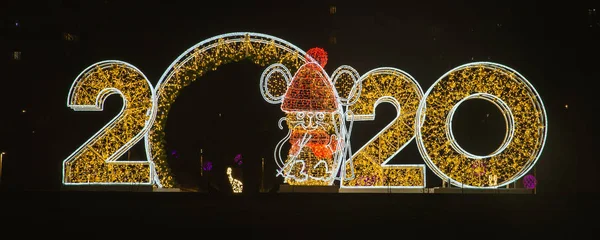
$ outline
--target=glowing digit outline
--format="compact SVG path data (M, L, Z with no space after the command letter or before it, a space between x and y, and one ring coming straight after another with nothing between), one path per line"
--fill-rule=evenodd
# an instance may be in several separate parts
M373 114L359 115L346 115L346 117L354 121L373 121L375 118L375 108L381 103L386 102L392 104L396 110L396 117L358 150L346 160L348 162L352 161L357 154L364 149L382 134L386 130L390 128L401 115L401 107L397 99L392 96L380 96L373 105ZM418 188L426 188L426 173L425 164L387 164L390 161L412 141L415 139L416 131L411 138L395 151L392 155L382 162L379 167L384 168L389 167L421 168L423 175L423 186L348 186L343 184L342 180L340 184L340 189L395 189ZM362 82L372 75L377 74L387 75L391 73L395 75L403 75L417 87L418 93L421 97L421 101L425 98L421 87L414 77L402 70L391 67L380 67L371 70L361 76L359 81L362 87ZM341 174L346 175L345 165L344 163ZM414 131L418 130L416 126L417 122L415 123ZM415 117L419 115L416 112Z
M152 116L155 111L155 93L154 88L142 71L130 63L118 60L106 60L92 64L82 71L75 79L72 84L67 97L67 106L75 111L103 111L103 105L107 97L114 94L118 94L123 101L123 105L119 113L78 148L69 155L62 163L62 184L65 185L152 185L151 173L152 169L150 162L142 160L138 161L116 161L119 157L145 137L150 128L154 119L151 117L145 121L145 124L141 131L135 135L132 139L127 142L105 160L106 163L115 164L131 164L150 165L148 174L149 180L146 182L66 182L66 164L77 159L73 158L77 155L92 142L97 139L99 135L105 132L111 124L112 124L124 114L127 104L127 100L120 90L115 88L110 88L102 89L96 97L96 105L79 105L71 104L72 100L76 91L73 91L83 78L83 76L92 72L94 68L101 68L110 67L114 65L122 65L135 71L142 76L147 83L151 93L151 99L152 104L149 109L146 115ZM147 147L145 153L148 155Z
M417 123L417 145L424 161L432 170L437 176L444 180L448 180L453 185L459 187L477 189L492 189L505 186L521 178L534 167L543 150L547 136L548 124L546 111L541 97L537 91L529 81L517 71L507 66L493 62L471 62L456 67L448 71L435 81L424 95L418 109L416 119ZM525 89L529 91L530 97L534 97L533 101L535 106L539 108L541 124L543 127L543 132L541 135L541 143L536 151L536 156L529 160L523 168L509 179L497 185L497 176L494 176L496 185L490 186L473 186L461 183L449 177L443 172L439 168L430 158L423 142L423 138L421 128L426 117L427 98L437 84L452 73L473 66L479 66L483 67L501 69L513 74L525 85ZM468 153L456 143L451 143L452 148L459 153L476 160L490 156L498 155L510 145L514 136L514 119L512 111L503 100L492 94L478 92L465 97L455 104L446 117L446 129L451 131L451 118L460 103L470 98L474 98L481 94L483 100L489 101L496 105L505 116L507 123L507 127L505 137L503 143L498 149L488 156L479 156ZM455 141L453 133L444 132L450 141ZM491 101L500 100L498 103ZM509 114L509 118L506 118L506 114Z
M491 157L495 156L499 154L507 147L514 137L515 126L514 125L514 117L510 108L503 100L496 96L488 93L476 93L465 97L454 105L448 115L446 121L446 134L450 141L452 148L456 151L473 159L482 159ZM462 103L467 100L471 100L472 99L481 99L489 102L495 105L503 114L504 119L506 123L506 130L505 136L502 143L496 150L491 153L487 155L482 156L473 154L465 150L459 145L454 136L452 128L452 123L455 112Z

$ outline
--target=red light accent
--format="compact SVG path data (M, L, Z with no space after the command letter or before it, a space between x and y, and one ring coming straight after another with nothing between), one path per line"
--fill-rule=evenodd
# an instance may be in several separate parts
M292 134L290 138L290 142L291 144L295 144L303 138L304 134L307 134L311 136L311 137L306 146L325 145L329 143L329 135L325 132L321 130L295 130Z
M333 152L335 152L337 148L337 140L335 139L335 135L331 137L331 144L328 149L328 144L330 144L330 137L325 131L319 130L298 130L293 132L289 142L293 145L290 152L293 155L297 154L300 149L298 143L307 132L311 136L310 140L306 143L305 147L309 148L315 156L321 159L331 159Z
M311 57L319 63L321 67L324 67L327 63L328 59L328 55L326 51L322 48L317 47L313 48L312 48L307 51L306 54L307 55ZM307 60L311 58L305 57L307 58Z
M301 111L316 112L332 112L336 111L338 106L333 86L321 68L316 63L312 62L304 65L298 70L286 92L281 108L285 112L297 112Z

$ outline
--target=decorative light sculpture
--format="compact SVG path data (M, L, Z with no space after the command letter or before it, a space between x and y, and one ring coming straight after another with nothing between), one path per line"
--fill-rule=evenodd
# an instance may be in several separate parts
M158 187L175 187L176 183L172 176L166 157L165 146L165 130L169 110L182 89L208 72L216 70L219 66L229 63L247 60L262 66L278 63L290 69L295 70L305 63L305 52L287 41L265 34L246 32L234 32L213 37L205 40L189 48L170 65L161 77L156 86L155 95L156 110L153 115L155 119L151 128L146 137L146 146L149 152L149 160L153 167L153 183Z
M348 177L342 181L341 188L420 188L425 186L425 164L388 164L390 160L415 138L415 116L423 94L420 86L414 78L404 71L394 68L385 67L372 70L361 76L359 81L362 88L362 92L352 105L348 106L347 116L348 120L365 121L371 121L375 119L375 108L381 103L390 103L396 108L396 117L370 140L351 156L343 173L347 176L355 176L354 178Z
M476 62L463 65L449 71L434 83L425 94L424 99L420 104L417 119L417 145L425 161L437 176L448 181L456 186L471 188L495 188L509 184L522 176L530 170L538 159L545 142L547 129L546 114L541 98L534 88L524 77L514 70L500 64L487 62ZM460 147L454 138L452 131L452 121L454 112L461 103L470 99L481 99L489 101L498 107L503 114L506 122L506 132L503 143L491 154L484 156L480 156L469 153ZM473 163L478 161L485 162L486 170L482 175L471 167ZM497 181L490 181L489 175L494 177Z
M171 152L171 156L173 156L175 158L179 158L179 154L176 150L172 150Z
M260 83L261 93L266 101L274 104L281 103L281 109L287 116L279 120L279 129L283 129L281 122L286 121L289 133L276 145L274 155L279 168L277 176L283 176L285 182L291 185L332 185L349 149L349 136L345 123L343 104L330 78L323 69L327 61L326 51L318 49L309 49L308 53L317 55L307 55L308 62L300 67L292 78L289 70L281 64L275 64L268 67L263 73ZM281 149L288 139L291 147L285 158L281 156ZM344 66L338 70L346 71L351 68ZM352 84L355 88L356 80ZM280 90L283 86L285 91Z
M151 184L151 164L146 161L118 161L116 160L143 138L152 123L154 90L151 84L140 70L132 65L122 61L110 60L97 63L87 68L77 77L71 86L67 100L67 106L76 111L102 111L104 102L109 95L118 94L123 98L123 106L119 114L95 134L79 148L63 161L63 184L68 185L91 184Z
M237 179L233 178L232 173L232 168L230 167L228 167L226 172L233 191L233 193L241 193L243 190L243 185L241 181Z
M537 184L537 181L534 175L529 174L525 176L524 176L523 180L523 184L526 189L533 189L535 188Z
M211 171L213 167L213 165L211 161L206 161L208 162L203 163L202 169L204 170L202 171Z
M121 61L103 61L86 68L75 80L69 92L66 105L77 111L101 111L105 99L112 94L120 94L124 101L122 112L63 161L63 184L152 184L158 187L172 187L176 184L170 173L164 147L164 130L168 113L180 90L199 77L223 64L248 59L262 66L270 65L260 78L260 92L267 102L280 105L286 116L278 122L287 121L288 135L277 144L274 154L279 167L278 174L294 185L331 185L335 179L341 179L341 187L425 187L424 164L392 165L387 163L416 136L420 153L436 175L456 186L476 188L493 188L510 184L530 170L538 159L545 142L547 130L546 113L540 97L528 81L516 71L497 63L481 62L465 64L446 73L423 94L417 82L409 74L393 68L377 68L360 77L354 68L342 66L335 70L330 78L323 69L327 61L327 53L321 48L310 49L307 54L290 43L268 35L253 33L230 33L207 39L189 49L173 62L160 79L155 90L138 68ZM503 112L507 126L506 138L497 150L486 156L470 154L460 147L454 138L451 124L454 112L462 102L470 99L482 99L492 102ZM374 108L381 102L388 102L396 107L397 117L356 153L351 153L349 138L354 120L374 120ZM147 161L116 161L145 135ZM288 139L291 147L287 157L281 157L281 149ZM346 121L351 122L346 130ZM341 168L341 177L336 177Z
M326 51L323 48L315 47L310 49L305 53L309 56L315 61L323 68L324 68L328 61L328 55Z
M234 163L238 165L239 166L240 164L241 166L243 162L242 161L242 156L241 154L237 154L234 158Z

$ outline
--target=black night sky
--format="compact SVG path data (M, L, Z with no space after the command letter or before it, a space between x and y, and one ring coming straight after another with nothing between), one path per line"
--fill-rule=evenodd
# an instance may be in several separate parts
M234 3L227 1L140 0L130 1L99 0L81 1L70 0L32 1L7 0L0 2L0 65L3 73L0 100L0 150L5 152L1 186L3 190L60 190L62 161L116 114L121 109L121 98L110 96L103 112L76 112L65 106L68 90L76 76L85 68L99 61L112 59L125 61L136 66L155 84L170 64L189 47L203 40L220 34L239 31L264 33L281 38L305 50L320 46L328 52L329 60L325 69L330 74L340 65L351 65L361 74L378 67L394 67L409 72L426 91L435 80L454 67L473 61L490 61L507 65L524 75L541 95L547 112L549 127L546 145L536 166L539 193L560 194L595 192L597 163L592 144L595 108L593 85L600 77L598 68L600 20L595 11L600 11L600 3L583 3L555 6L543 1L410 1L243 1ZM284 115L277 106L262 100L257 84L264 68L243 61L226 65L202 77L182 91L170 112L167 125L167 151L177 150L180 158L170 160L177 179L185 187L199 187L200 149L204 150L204 159L215 163L214 172L224 172L225 167L233 164L233 157L240 152L244 157L242 171L246 194L257 193L260 185L260 158L265 157L265 187L274 189L282 180L274 177L275 167L272 155L275 144L287 133L277 128L277 120ZM489 153L498 145L504 132L504 121L494 105L472 101L460 108L455 119L455 135L461 145L474 153ZM352 149L357 149L390 121L395 113L392 106L384 104L377 108L374 122L357 122L352 137ZM424 164L414 141L391 162L396 163ZM428 187L439 187L442 183L433 172L427 171ZM131 150L131 159L144 158L142 142ZM227 178L214 173L213 180L218 186ZM20 60L14 60L14 52L20 52ZM330 13L330 6L336 6L335 14Z

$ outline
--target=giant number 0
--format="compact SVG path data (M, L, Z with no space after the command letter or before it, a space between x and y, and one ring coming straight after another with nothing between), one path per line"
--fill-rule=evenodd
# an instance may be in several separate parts
M514 70L500 64L488 62L477 62L461 65L451 70L438 79L429 89L420 104L417 119L417 143L422 156L436 175L454 185L471 188L496 187L507 185L523 176L532 168L539 157L545 142L547 131L546 113L541 98L534 88L524 77ZM486 156L479 156L469 153L460 147L454 138L452 131L452 119L454 112L461 103L469 99L482 99L490 102L497 106L504 116L507 130L503 142L497 150ZM489 179L496 179L491 183Z
M346 161L342 170L341 187L425 187L425 165L387 165L388 161L414 138L425 162L437 176L457 186L480 188L493 188L507 185L521 177L531 169L541 154L547 134L547 123L545 110L540 97L531 84L519 73L503 65L487 62L476 62L463 65L449 71L434 83L424 94L418 84L410 75L397 69L389 68L377 68L360 77L361 86L350 91L362 88L362 92L351 102L351 93L346 100L353 103L347 106L348 120L374 120L374 110L379 102L391 102L398 111L396 118ZM123 110L108 124L68 157L63 164L63 184L151 184L161 187L171 187L169 172L161 161L156 166L157 154L152 143L161 143L156 138L164 123L156 123L157 119L165 122L169 102L163 103L157 102L157 98L168 96L166 91L153 88L141 71L127 63L119 61L103 61L88 67L75 79L67 100L67 105L75 110L95 111L102 110L102 105L107 96L120 93L124 100ZM160 84L161 89L168 87L177 91L191 82L187 72L191 72L191 80L223 63L251 57L256 64L265 65L279 62L294 70L305 62L302 50L278 38L263 34L249 33L231 33L208 39L191 48L173 63L167 72L172 71L167 79L176 79L174 83ZM501 146L489 156L479 156L468 153L458 145L452 134L452 119L454 112L463 101L477 98L489 101L496 105L504 115L507 125L507 132ZM115 160L145 136L148 161L117 161ZM192 66L184 61L193 61Z

